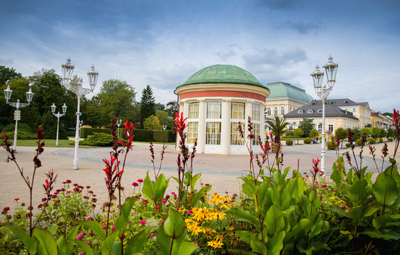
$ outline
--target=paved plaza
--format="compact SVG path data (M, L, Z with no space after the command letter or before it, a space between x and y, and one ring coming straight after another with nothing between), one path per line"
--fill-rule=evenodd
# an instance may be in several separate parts
M47 147L40 157L43 167L37 169L37 173L34 182L34 205L38 205L44 196L42 184L46 178L45 173L53 169L58 176L55 189L61 188L63 181L69 180L83 186L91 186L98 199L97 206L100 207L107 198L107 191L104 181L105 173L101 170L105 167L102 158L110 158L110 148L97 148L79 149L80 156L79 165L79 170L73 170L73 164L74 148ZM227 192L231 194L240 192L241 181L237 177L247 175L249 168L249 155L226 155L196 154L193 165L194 173L202 173L201 182L205 184L207 183L213 186L211 192L216 192L220 194ZM14 162L6 163L7 153L2 147L0 153L0 208L8 206L14 208L14 198L20 198L21 202L29 203L29 190L20 175ZM128 155L122 183L125 188L125 195L129 196L133 189L132 182L145 178L147 170L152 179L154 179L154 173L148 144L137 143ZM299 168L300 172L309 171L312 166L312 159L320 158L320 144L311 144L308 145L283 146L284 160L284 167L291 166L293 170ZM17 147L17 162L24 170L24 174L32 175L33 167L34 147ZM165 153L161 171L167 177L177 177L176 166L176 161L178 153L173 146L168 146ZM363 166L368 166L368 170L376 172L376 167L366 146L363 153ZM326 172L329 177L331 173L331 167L337 156L334 151L328 151L326 155ZM155 157L155 169L159 169L160 161L161 145L154 145ZM380 158L383 144L376 144L377 162L380 169L382 162ZM176 183L172 178L167 192L176 191ZM394 148L394 142L388 144L389 148L389 155L392 155ZM271 164L275 154L269 153ZM356 154L358 156L360 148L355 148ZM388 158L383 165L388 166ZM255 169L258 170L258 165L254 162ZM341 149L341 154L348 149ZM400 163L400 156L395 159Z

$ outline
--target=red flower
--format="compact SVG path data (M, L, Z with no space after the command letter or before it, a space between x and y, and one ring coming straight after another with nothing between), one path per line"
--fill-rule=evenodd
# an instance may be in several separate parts
M142 183L143 181L143 179L138 179L137 182Z
M146 221L145 220L141 220L140 223L141 225L145 225L146 223Z
M133 181L132 186L137 187L138 185L138 183L134 182Z
M114 163L116 159L115 158L111 156L111 161L106 160L108 159L103 159L103 161L106 165L106 169L105 167L103 170L105 172L106 176L105 180L107 188L109 192L109 195L112 195L114 193L116 186L116 180L119 179L124 172L122 169L122 171L118 171L118 167L120 163L120 161L118 161L115 165ZM114 169L113 167L114 165Z
M125 128L123 132L124 135L128 140L129 141L125 144L121 141L116 142L122 145L122 146L126 146L128 150L131 149L132 151L132 144L133 138L136 136L133 133L134 125L130 122L126 121L124 124Z
M20 198L15 198L14 201L16 201L20 200Z
M177 133L182 137L183 137L183 133L185 128L188 126L185 122L187 119L186 117L184 120L183 116L183 112L181 112L181 117L176 111L176 119L172 121L174 121L176 125L174 128Z
M397 110L393 109L393 124L395 128L395 134L398 138L399 134L400 124L399 114L399 110Z

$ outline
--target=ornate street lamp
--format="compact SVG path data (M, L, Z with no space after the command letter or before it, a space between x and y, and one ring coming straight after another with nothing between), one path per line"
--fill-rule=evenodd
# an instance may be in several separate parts
M94 91L97 82L98 76L98 72L96 72L94 66L92 65L91 69L88 73L87 72L90 86L91 89L83 88L82 84L83 78L74 77L71 81L72 74L75 67L71 63L70 57L68 58L66 63L61 65L62 67L62 76L63 84L66 88L72 92L77 95L77 110L76 114L77 118L76 125L75 144L74 167L75 171L79 169L79 160L78 156L79 142L79 126L80 128L79 116L81 115L80 108L80 98L84 95L86 95Z
M64 102L64 105L62 107L62 112L64 113L60 114L60 112L55 113L56 107L54 103L53 104L51 107L51 111L54 116L57 117L57 125L56 142L56 146L58 146L59 130L59 118L65 115L67 108L67 107Z
M120 137L119 128L119 127L122 123L122 119L119 119L119 121L118 119L116 123L118 127L118 137Z
M310 74L313 78L314 88L318 96L321 98L322 102L323 111L322 112L322 132L321 155L321 169L325 175L325 154L326 150L325 131L325 108L326 100L336 81L336 77L338 66L338 64L334 63L331 55L328 59L328 63L326 63L323 67L325 71L327 77L327 81L328 87L326 85L322 85L324 73L319 70L319 66L317 65L314 72Z
M17 102L8 102L8 101L11 97L12 91L8 85L7 87L4 91L4 95L6 100L6 103L11 106L16 108L16 110L14 112L15 127L14 136L14 143L13 150L16 150L17 138L17 132L18 122L20 119L20 113L19 109L28 106L32 100L34 93L33 94L30 87L28 92L26 92L26 96L28 103L20 103L19 99L18 98Z

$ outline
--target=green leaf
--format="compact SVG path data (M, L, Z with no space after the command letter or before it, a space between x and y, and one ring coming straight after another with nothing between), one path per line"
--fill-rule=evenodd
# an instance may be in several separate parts
M115 232L108 236L106 237L101 246L101 254L104 255L109 255L113 245L115 241L119 234L119 231L115 231Z
M163 198L165 193L166 188L167 189L169 182L170 178L166 179L165 178L164 174L161 174L157 179L153 187L154 189L154 194L156 198L155 200L156 202L160 202Z
M153 196L155 196L154 187L154 182L150 180L149 174L147 171L146 177L143 183L143 188L142 190L143 194L148 200L150 202L153 204L154 204L154 201L150 198Z
M239 220L250 222L254 224L257 229L260 229L260 223L256 217L250 212L249 211L237 208L232 208L224 212L227 214L236 216L240 218Z
M84 226L88 227L89 228L97 234L100 238L104 240L106 238L106 234L104 229L101 227L100 223L99 223L95 221L80 221L79 223Z
M347 217L347 213L342 209L339 206L335 205L328 208L330 209L330 210L340 215L341 216Z
M363 215L364 217L368 217L375 213L379 208L380 207L376 204L371 204L366 207L364 207L363 211Z
M400 207L400 187L397 192L397 198L395 202L389 207L387 208L390 209L396 208Z
M390 176L395 180L397 184L397 188L400 188L400 176L397 169L397 164L395 164L394 166L393 164L393 169L392 171L392 166L389 166L384 172L385 175Z
M342 170L339 170L339 166L337 162L335 162L332 168L333 171L330 178L336 183L336 187L340 188L342 185Z
M275 205L272 205L268 211L266 215L265 221L267 226L268 226L268 234L271 235L272 235L281 231L285 230L285 222L284 217L282 213L279 208Z
M191 191L194 191L195 184L196 184L198 180L201 176L201 174L197 174L193 176L191 180L190 187L191 187Z
M249 189L252 194L252 197L256 192L256 188L254 180L251 180L247 177L239 177L240 180L241 178L244 182L243 186L244 186Z
M204 191L210 192L209 191L211 190L212 186L210 185L205 187L204 187L198 192L193 196L191 202L190 202L192 206L196 205L201 198L202 197L204 196Z
M73 242L80 246L83 250L85 253L85 255L93 255L93 251L91 250L90 246L83 241L79 240L74 240Z
M122 205L121 210L121 215L117 220L115 223L115 230L119 230L124 228L128 220L131 211L133 206L137 199L136 196L134 196L130 198Z
M388 240L398 240L400 239L400 235L399 233L389 229L383 229L382 231L381 229L382 236L383 234L383 239Z
M267 181L263 181L258 187L256 194L257 194L255 202L256 202L256 213L260 212L261 211L263 207L264 201L265 200L267 196L266 195L267 190L269 186L269 182Z
M175 240L165 235L164 225L162 225L159 230L157 236L157 240L160 246L162 254L165 255L170 255L168 254L177 255L189 255L193 253L198 247L191 243L185 242L186 230L185 228L184 232L179 239L175 239ZM170 254L170 249L172 240L173 242L172 251Z
M305 191L306 189L307 191L306 183L305 185L304 181L301 176L297 176L297 177L290 181L288 185L288 190L292 198L296 199L298 202L301 198L301 195L303 195Z
M58 248L58 254L61 255L68 255L72 252L67 250L69 249L68 248L67 243L65 239L64 235L62 235L57 239L56 243Z
M185 172L184 177L184 184L185 186L189 186L191 182L191 173L189 172Z
M75 239L78 234L78 232L80 225L79 225L75 227L67 234L67 240L66 238L67 242L69 240L75 240Z
M258 241L252 240L250 242L251 247L253 252L259 253L265 255L267 255L267 250L266 246L262 243Z
M14 227L7 225L7 229L8 228L20 239L27 249L29 253L33 255L36 254L37 250L38 241L33 237L30 237L28 233L24 230L16 227Z
M356 223L357 224L361 221L363 217L362 218L363 206L361 205L359 206L351 208L353 209L347 214L347 218L348 217L354 220Z
M116 254L121 255L121 241L115 241L112 246L111 251ZM133 253L128 253L131 254Z
M53 235L55 235L57 231L58 227L56 224L51 224L51 225L47 227L47 230Z
M306 230L307 233L308 231L312 225L312 221L310 219L304 218L306 219L301 219L291 230L291 231L287 233L283 242L284 243L286 244L292 238L303 229Z
M299 251L308 255L312 255L312 251L315 250L315 247L312 245L307 246L309 247L304 247L306 246L302 243L301 243L297 246L299 247Z
M55 240L53 236L49 231L37 228L36 227L33 231L33 235L39 240L38 249L38 254L43 255L57 255L58 253L57 245Z
M171 208L168 211L168 217L164 223L164 232L167 237L170 237L174 239L179 239L184 232L185 228L185 223L182 217L178 212Z
M317 241L318 242L313 242L313 246L315 247L315 251L317 251L321 249L325 249L331 251L331 250L326 243L324 243Z
M268 255L279 255L281 251L283 248L283 241L285 237L285 233L286 232L282 231L278 233L271 238L269 240L267 244Z
M367 194L367 188L368 184L366 180L359 180L361 181L356 181L351 185L349 194L350 200L358 206L358 205L362 204L365 200L365 198L370 194Z
M387 206L393 205L397 198L397 192L398 194L397 186L396 182L389 176L385 174L381 174L377 177L376 181L373 186L374 193L377 200L380 204Z
M257 240L257 236L254 234L248 231L236 231L236 236L240 238L241 240L242 241L243 241L250 244L250 241L253 240Z
M142 250L146 242L149 237L150 228L145 228L147 229L143 230L135 235L129 242L126 248L126 253L128 254L132 254L140 252L142 252Z

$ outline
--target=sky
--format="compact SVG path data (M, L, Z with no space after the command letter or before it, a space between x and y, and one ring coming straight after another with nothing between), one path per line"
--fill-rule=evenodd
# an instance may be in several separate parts
M70 57L75 68L74 74L84 78L84 86L89 87L86 74L93 63L99 74L99 81L92 96L100 91L103 80L118 79L128 82L138 93L135 100L140 101L141 93L147 84L151 86L157 103L165 104L176 99L175 88L185 82L192 74L205 67L216 64L229 64L238 66L250 72L264 85L281 80L304 89L314 98L319 99L314 90L311 75L316 65L323 66L331 55L339 65L336 83L328 98L347 98L359 102L367 102L374 111L389 112L400 108L400 0L337 0L333 1L319 0L147 0L78 0L19 0L9 1L3 0L0 9L0 65L13 68L24 76L30 76L43 69L55 69L61 76L61 65Z

